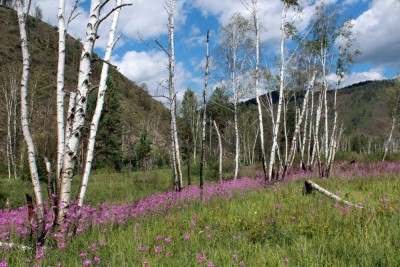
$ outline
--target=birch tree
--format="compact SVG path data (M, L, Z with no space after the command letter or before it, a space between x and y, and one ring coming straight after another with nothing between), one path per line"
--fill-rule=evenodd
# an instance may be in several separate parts
M389 111L388 113L391 123L390 129L387 141L385 143L384 149L384 153L381 161L385 161L385 159L389 150L389 147L391 143L393 137L393 133L395 128L398 123L400 116L400 79L399 75L396 79L395 84L393 87L389 89L388 93L387 100Z
M287 28L287 13L289 9L294 6L298 6L297 1L282 0L281 24L280 28L281 32L280 49L280 61L279 84L279 99L277 105L277 109L276 116L273 120L273 124L272 141L271 146L270 157L268 169L268 180L271 181L273 177L273 170L275 167L275 163L277 154L278 144L278 137L280 126L284 97L285 81L286 58L285 52L285 48L288 36L286 26ZM271 110L272 108L272 102L271 104Z
M329 177L338 143L338 139L340 132L337 126L338 120L338 115L336 107L337 90L349 71L355 57L361 53L355 48L356 39L352 31L352 24L350 20L345 20L342 24L338 24L338 15L337 10L328 9L323 3L316 8L314 27L312 31L312 37L308 45L316 58L321 70L320 80L322 81L322 88L318 95L318 102L315 121L314 136L314 144L313 153L315 153L321 177ZM335 75L332 112L329 112L328 91L333 86L330 86L331 81L327 78L331 74ZM322 134L319 134L321 119L323 119Z
M36 209L37 231L36 236L38 243L43 244L45 235L45 224L44 205L43 198L36 161L35 147L33 141L29 126L28 113L28 105L27 101L28 95L28 88L30 64L30 56L29 51L26 25L27 15L29 12L29 7L24 14L22 2L21 0L16 0L16 7L18 18L21 42L22 60L23 67L22 68L21 89L20 93L21 99L21 123L24 139L27 146L28 154L28 159L30 171L32 185L35 197ZM29 0L28 6L30 6L30 2Z
M201 142L201 149L200 170L200 188L203 189L203 182L204 178L203 177L205 161L205 144L206 134L207 104L206 102L208 85L209 65L210 61L209 48L209 36L210 32L208 31L207 30L206 43L206 60L205 73L205 77L203 95L203 108L202 121Z
M249 20L248 20L236 12L230 19L228 24L221 28L221 44L218 49L217 56L220 59L218 63L220 64L222 70L228 75L229 87L232 92L232 97L234 117L235 147L235 154L234 161L235 165L233 177L235 180L237 177L239 168L240 146L238 115L238 104L244 89L243 80L243 76L249 67L249 61L252 50L253 52L254 45L253 41L249 34L251 30Z
M87 147L86 157L83 175L81 182L80 190L78 198L78 206L82 207L86 191L88 185L92 162L96 139L96 136L103 108L105 96L107 89L107 82L108 72L111 56L112 51L119 37L115 39L115 34L118 22L121 7L122 3L122 0L116 0L116 6L117 8L114 12L110 30L109 34L108 43L106 49L105 55L103 59L104 61L102 68L95 110L94 114L92 118L90 129L89 140Z
M258 113L259 128L260 142L261 158L264 176L266 180L267 174L267 168L265 148L264 135L263 117L262 112L262 107L260 97L261 93L260 92L260 85L259 87L260 79L260 26L258 16L258 0L252 0L251 5L248 6L248 10L250 11L252 18L253 25L253 29L255 36L255 54L256 52L255 59L254 80L254 84L256 96L257 109Z
M178 134L177 130L176 113L177 104L176 102L175 79L175 56L174 33L175 0L170 0L165 4L165 8L168 16L168 48L165 48L159 41L155 40L156 43L161 50L165 52L169 59L168 66L169 73L168 82L168 90L169 94L166 98L169 100L170 118L170 126L171 146L172 162L174 174L174 182L176 191L181 191L183 187L180 153Z
M114 12L119 10L124 5L116 6L102 17L101 13L108 1L102 3L100 0L92 0L90 6L89 19L86 31L86 38L83 45L79 69L78 84L75 98L69 100L75 103L73 108L74 114L68 127L69 137L65 143L63 163L60 180L61 184L58 196L58 213L55 219L55 224L58 230L62 232L66 230L62 226L71 201L71 187L75 166L77 162L82 132L85 122L86 117L87 103L88 95L91 89L90 79L93 49L97 36L98 29L101 23L110 15ZM108 49L112 49L113 43ZM105 80L107 78L105 74Z
M21 73L19 69L16 66L12 65L10 66L6 66L0 74L0 91L3 97L2 102L6 112L6 146L6 152L8 173L8 177L11 178L12 176L16 179L18 178L17 169L16 150L17 142L17 110L18 102L19 81Z

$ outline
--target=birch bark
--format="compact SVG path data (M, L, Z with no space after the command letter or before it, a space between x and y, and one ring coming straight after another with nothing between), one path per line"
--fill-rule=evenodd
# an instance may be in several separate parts
M222 142L221 137L217 123L214 121L213 120L214 126L215 128L217 133L218 139L219 157L219 181L222 182L223 172L222 165L223 157Z
M286 17L287 10L287 6L284 2L281 15L281 31L280 52L281 60L280 65L281 63L280 70L280 84L278 105L275 123L273 130L272 144L271 148L269 165L268 170L268 180L271 181L272 179L272 172L274 167L276 155L278 135L280 124L282 108L282 104L284 95L284 86L285 64L285 48L286 36L284 28Z
M174 36L174 26L175 0L170 0L168 7L168 12L169 22L168 26L169 36L169 46L168 50L169 58L169 81L168 83L170 103L171 121L171 134L173 142L173 155L175 159L176 171L176 179L178 183L178 191L181 191L183 187L182 173L181 169L180 152L178 135L177 131L176 114L176 103L175 80L175 59Z
M266 180L267 176L267 167L265 150L264 135L264 129L263 122L262 109L260 97L260 87L259 89L260 73L259 69L260 61L260 49L259 45L260 39L259 32L260 28L258 18L258 13L257 0L252 0L252 13L255 33L256 41L255 46L256 44L256 53L255 76L255 81L256 99L258 112L259 128L260 139L261 157L263 169L264 177Z
M114 48L115 44L118 39L115 40L115 33L117 26L121 7L114 11L114 13L110 29L108 42L104 58L104 61L100 78L100 82L96 104L95 111L91 122L89 138L83 175L81 182L80 190L78 198L78 206L82 207L88 185L92 162L97 132L103 108L105 96L107 88L107 81L109 65L108 62L110 61L113 48ZM116 7L121 6L123 0L116 0Z
M65 0L59 0L58 17L58 33L59 37L58 56L57 79L57 138L58 136L57 145L57 155L56 176L56 180L59 181L62 165L65 146L65 140L64 117L64 104L65 90L64 85L65 67L65 63L66 31L67 33L65 18Z
M209 52L209 31L207 31L206 42L206 58L205 77L205 81L203 95L203 106L202 127L201 148L200 174L200 188L203 189L203 174L205 162L205 150L206 128L206 100L208 84L209 66L210 59ZM211 136L210 134L210 138L211 140ZM211 151L211 146L210 149Z
M69 139L65 147L65 152L61 174L61 182L59 195L59 211L57 216L55 219L59 231L65 231L62 227L71 199L71 188L74 171L78 156L79 145L81 139L82 129L84 125L87 106L87 99L89 91L91 70L92 56L94 44L97 38L97 31L101 21L100 17L101 5L100 0L92 0L90 8L89 19L86 30L86 38L83 46L80 63L77 90L76 101L74 109L74 115Z
M30 56L28 47L28 43L26 27L26 21L27 15L23 13L23 8L21 0L17 0L16 3L20 33L23 65L21 84L21 122L24 138L27 145L28 153L28 159L32 184L34 192L36 205L36 218L38 227L37 230L37 241L42 245L44 241L45 231L45 225L44 206L42 193L36 162L35 148L29 127L28 116L28 106L27 102L28 94L28 87L30 63Z

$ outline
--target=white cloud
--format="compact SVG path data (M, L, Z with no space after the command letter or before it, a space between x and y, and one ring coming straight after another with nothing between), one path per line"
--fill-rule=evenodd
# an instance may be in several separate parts
M259 15L259 19L261 26L260 38L262 42L266 42L274 46L278 45L281 34L280 32L281 16L282 6L281 1L258 1ZM193 0L192 6L199 9L205 17L212 15L212 16L216 16L220 24L224 25L228 23L230 18L233 14L238 12L247 17L250 15L240 0L226 0L222 1L208 0ZM303 5L303 9L301 14L290 12L287 17L290 18L294 18L297 26L301 32L306 29L314 12L315 3Z
M123 58L113 58L112 63L118 67L120 72L130 79L138 84L146 83L150 94L153 95L168 95L168 91L163 86L167 86L168 72L167 65L168 67L168 57L164 52L155 50L144 52L130 51L124 54ZM182 98L184 92L187 88L187 82L192 79L192 75L184 68L184 64L181 62L177 62L175 69L175 87L178 92L178 99ZM165 99L159 99L161 101L166 103ZM162 83L163 87L159 84Z
M145 83L148 85L149 90L151 94L155 94L160 83L168 77L167 70L168 59L164 52L160 51L153 50L148 52L142 52L130 51L124 54L122 58L112 60L113 64L117 66L121 72L123 74L131 80L138 84Z
M383 73L383 68L376 68L368 71L360 72L353 72L349 74L341 84L342 88L347 86L350 85L360 82L372 80L381 80L385 79L385 77ZM336 79L334 74L332 74L328 76L328 80L335 82Z
M130 38L138 40L138 31L142 38L146 40L150 38L154 38L167 33L168 17L165 8L165 0L135 0L132 6L124 8L123 12L121 12L120 23L121 27L120 28L122 33ZM179 29L185 23L186 17L185 0L177 0L175 8L175 26Z
M396 0L373 0L370 8L353 21L355 34L358 34L359 49L361 50L362 54L359 59L362 62L368 62L376 65L389 64L400 67L400 36L398 33L400 22L400 18L399 14L400 10L400 2Z
M58 25L58 17L57 19L59 1L51 0L36 0L33 5L37 5L41 8L43 15L43 21L50 24L55 26ZM75 14L81 13L70 23L69 27L68 34L70 34L74 37L83 39L85 35L86 26L88 19L88 11L85 11L80 5L75 12ZM70 14L74 1L75 0L66 0L66 16L68 20Z

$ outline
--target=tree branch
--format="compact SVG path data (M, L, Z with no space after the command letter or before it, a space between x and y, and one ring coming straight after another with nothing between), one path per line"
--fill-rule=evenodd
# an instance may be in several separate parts
M118 9L119 9L125 6L130 6L133 4L122 4L118 6L117 6L114 8L102 18L96 23L99 25L106 19L115 11ZM102 4L100 8L101 8L110 0L106 0L106 2Z

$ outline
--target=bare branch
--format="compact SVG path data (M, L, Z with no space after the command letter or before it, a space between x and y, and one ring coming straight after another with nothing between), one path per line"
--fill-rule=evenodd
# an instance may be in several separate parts
M99 20L97 24L99 25L106 19L115 11L125 6L130 6L133 4L122 4L118 6L117 6L114 8L102 18ZM105 3L109 1L110 0L106 0L106 2L102 4L101 8L103 6L104 6Z
M158 45L157 47L163 51L169 56L170 56L170 54L168 50L157 40L155 38L154 42Z
M26 15L29 15L30 10L31 6L31 0L29 0L28 3L27 12L26 10Z
M75 16L74 14L78 6L78 1L80 0L75 0L74 4L71 11L67 22L67 27L71 21L72 22L75 18L81 14L82 14L82 12L78 12Z

